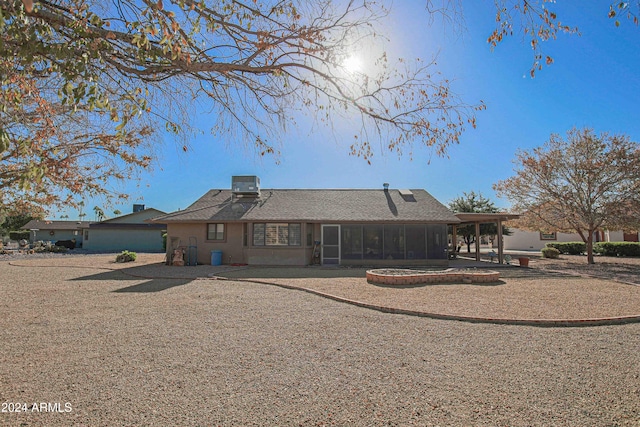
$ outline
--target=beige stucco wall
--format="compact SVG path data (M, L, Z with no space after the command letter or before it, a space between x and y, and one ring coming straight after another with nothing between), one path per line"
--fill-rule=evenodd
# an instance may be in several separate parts
M167 228L167 251L171 250L171 238L178 238L180 247L187 248L190 243L190 237L195 237L197 248L197 264L211 264L211 251L218 250L222 251L222 264L241 263L255 265L306 265L310 262L312 247L306 247L306 224L302 224L302 245L298 247L255 247L251 245L252 240L252 230L250 225L239 223L225 223L225 231L226 237L225 241L207 241L207 223L176 224L168 223ZM246 229L248 246L244 246L244 235Z
M321 232L321 223L302 223L301 246L252 246L253 239L251 224L235 223L225 223L226 241L207 241L207 223L167 223L167 251L170 259L170 252L178 245L188 253L188 247L193 241L197 246L197 264L211 264L211 251L216 250L222 251L222 264L229 264L234 263L256 265L292 265L301 266L310 264L313 250L313 241L320 240ZM393 263L399 265L425 265L444 266L448 265L448 259L433 259L429 260L397 260ZM341 265L387 265L389 260L341 260ZM313 231L309 242L308 230ZM172 237L176 242L172 249ZM245 239L245 232L247 245L244 245ZM184 260L188 259L187 253Z
M555 242L581 242L582 238L576 233L557 233L557 240L541 240L539 232L526 231L515 229L511 229L514 233L510 236L504 236L504 250L540 250L545 247L546 243ZM620 242L624 241L624 233L621 231L604 231L604 241L616 242Z
M513 234L509 236L503 236L504 246L504 250L540 250L545 247L546 243L553 242L581 242L582 238L578 234L558 233L556 234L557 238L556 240L540 240L540 232L525 231L511 228Z
M226 241L207 241L207 223L194 223L192 224L167 224L167 250L170 250L171 240L173 237L179 239L179 246L186 248L190 245L195 243L197 247L197 260L198 264L211 264L211 251L216 250L222 250L222 260L223 264L236 263L247 263L244 257L243 238L243 224L237 223L226 223L225 227Z

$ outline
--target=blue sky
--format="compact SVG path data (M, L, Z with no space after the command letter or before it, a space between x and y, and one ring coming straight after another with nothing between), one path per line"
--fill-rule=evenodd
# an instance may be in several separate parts
M537 72L534 80L528 75L533 56L527 40L517 33L492 51L486 40L495 26L493 1L464 1L466 31L461 35L436 23L430 27L424 0L394 1L387 24L390 43L386 48L390 59L400 56L428 59L437 53L439 69L444 76L453 79L452 88L465 102L475 103L483 99L488 109L477 114L478 128L465 131L459 145L449 148L448 158L439 158L426 149L416 149L412 160L392 153L376 151L371 165L362 159L348 155L350 139L308 128L303 120L300 127L282 134L280 163L269 157L261 158L242 146L229 145L212 137L208 130L212 118L202 115L197 124L205 133L192 141L186 154L168 137L159 149L160 163L153 172L143 175L141 184L127 188L132 197L128 204L105 209L108 215L116 208L127 214L135 202L169 212L185 208L211 188L230 188L231 175L259 175L263 188L381 188L384 182L390 183L391 188L424 188L445 204L465 192L476 191L493 200L502 208L508 208L508 201L498 199L492 189L492 184L513 174L513 160L516 150L533 148L544 144L552 133L564 134L573 127L591 127L597 132L623 133L640 142L640 29L622 17L620 28L606 16L610 2L604 1L550 3L550 8L558 13L563 23L580 27L581 36L561 34L558 39L544 44L544 51L555 59L554 65ZM94 219L92 209L100 201L85 201L88 219ZM75 218L77 211L57 213Z

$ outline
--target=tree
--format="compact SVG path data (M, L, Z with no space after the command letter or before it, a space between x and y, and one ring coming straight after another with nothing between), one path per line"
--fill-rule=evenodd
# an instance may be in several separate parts
M209 109L214 120L213 133L233 143L242 138L264 155L278 150L272 141L302 110L330 126L341 116L356 124L349 152L370 161L376 141L385 149L400 154L418 144L444 155L451 144L456 144L466 126L475 126L475 112L485 105L465 105L453 94L448 80L439 76L432 61L388 60L384 51L366 67L367 74L346 69L346 59L380 37L378 24L387 11L372 0L266 1L124 0L106 3L95 0L30 1L0 0L0 99L0 201L5 205L19 199L42 205L74 206L80 196L125 197L106 183L130 179L140 169L149 168L154 157L151 140L154 130L163 127L187 141L195 110Z
M486 198L480 193L472 192L468 193L464 192L463 195L456 198L449 203L449 207L452 211L457 213L461 212L472 213L498 213L499 210L492 201ZM471 251L471 244L475 243L476 235L475 225L465 225L457 227L457 235L462 236L467 248L469 254ZM498 234L497 224L493 223L480 224L480 236L494 236ZM512 232L506 227L502 225L502 233L509 236Z
M30 221L34 219L43 219L43 216L33 216L30 214L21 213L23 214L16 214L4 217L0 225L0 236L7 236L12 231L17 231L26 224Z
M587 246L587 262L593 265L593 236L595 231L604 228L612 230L640 227L640 146L624 135L595 134L591 128L579 129L574 128L567 132L566 140L553 134L544 146L528 151L519 151L514 162L516 166L515 175L494 185L494 189L513 203L513 209L524 214L521 224L530 229L578 233Z
M93 211L94 209L95 216L95 220L98 221L102 221L105 219L105 215L104 211L101 207L97 206L94 206Z
M487 7L494 8L496 26L489 36L487 41L492 48L497 46L508 37L518 33L527 39L533 53L533 62L530 71L531 78L535 76L535 72L542 69L543 64L550 65L554 62L553 58L545 53L542 49L544 42L556 39L559 33L580 35L579 27L567 25L564 17L558 15L552 8L556 2L552 0L495 0L494 4ZM437 15L444 17L447 23L455 27L464 27L464 14L461 0L445 0L439 1L427 0L427 9L432 18ZM640 0L629 2L611 1L607 7L606 2L601 9L601 13L611 18L616 27L621 26L620 17L629 19L638 27L640 11Z

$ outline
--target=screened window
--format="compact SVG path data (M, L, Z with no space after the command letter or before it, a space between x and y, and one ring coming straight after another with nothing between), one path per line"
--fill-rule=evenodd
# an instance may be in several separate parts
M341 259L346 260L413 260L442 259L446 258L446 226L438 224L423 225L411 224L402 224L372 225L341 225Z
M446 238L447 234L446 225L427 225L427 255L428 259L446 259L447 255Z
M405 247L404 230L404 226L400 225L388 225L384 227L384 259L405 259L404 251Z
M363 239L364 259L383 259L383 240L384 238L382 225L367 225L363 227Z
M313 244L313 224L311 223L307 223L306 228L306 242L307 246L312 246Z
M224 240L225 238L225 228L224 224L220 223L215 223L217 224L208 224L207 237L208 240Z
M297 223L257 223L253 225L253 246L301 246L301 224Z
M421 225L408 225L405 227L406 241L406 247L407 259L413 260L414 259L426 259L426 249L425 226Z
M343 225L341 228L341 251L342 259L363 259L362 226Z

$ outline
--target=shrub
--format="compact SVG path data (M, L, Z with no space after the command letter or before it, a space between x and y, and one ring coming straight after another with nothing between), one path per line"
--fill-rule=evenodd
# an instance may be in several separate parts
M594 252L598 253L605 256L621 256L640 257L640 243L636 242L599 242L594 245Z
M136 260L137 257L137 253L124 250L121 254L117 255L116 260L117 263L131 262Z
M555 259L559 258L560 252L558 249L551 247L546 247L541 250L541 252L543 257L546 258Z
M64 246L56 246L50 242L40 241L36 241L33 245L33 249L34 253L42 253L46 252L57 253L64 253L68 251L68 248Z
M68 250L68 248L63 246L56 246L54 245L50 247L49 251L53 253L66 253Z
M554 242L552 243L546 243L546 247L554 248L560 251L561 254L578 255L582 254L586 252L586 244L583 242Z

